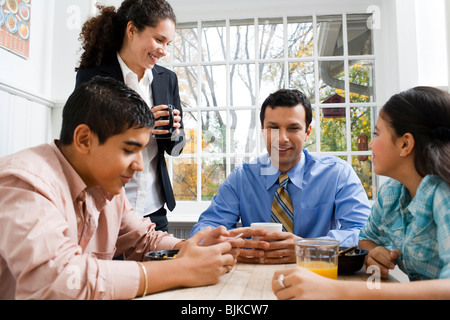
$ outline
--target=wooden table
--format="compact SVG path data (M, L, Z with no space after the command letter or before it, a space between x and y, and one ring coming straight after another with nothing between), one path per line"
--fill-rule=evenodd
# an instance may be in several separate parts
M275 265L253 264L238 263L230 272L222 276L218 284L210 286L191 288L180 288L149 295L138 300L275 300L276 298L272 290L272 280L274 272L281 269L295 267L295 264ZM340 280L366 281L370 275L366 273L364 268L352 275L341 275L337 278ZM409 278L397 268L390 272L390 278L381 282L407 282Z

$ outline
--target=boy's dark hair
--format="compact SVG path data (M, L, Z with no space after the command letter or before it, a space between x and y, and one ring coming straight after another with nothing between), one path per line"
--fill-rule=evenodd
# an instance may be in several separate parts
M98 137L100 145L102 144L110 137L121 133L131 128L153 127L155 120L152 112L143 99L133 90L129 88L123 83L111 78L96 77L91 80L79 86L71 95L64 106L62 126L60 140L63 145L70 145L73 141L73 135L76 128L81 124L87 125Z
M305 119L306 125L305 129L306 131L312 121L312 108L309 100L303 93L298 90L290 89L281 89L271 94L267 98L262 105L260 114L260 118L262 127L264 127L265 112L267 107L274 109L276 107L294 107L301 104L305 110Z

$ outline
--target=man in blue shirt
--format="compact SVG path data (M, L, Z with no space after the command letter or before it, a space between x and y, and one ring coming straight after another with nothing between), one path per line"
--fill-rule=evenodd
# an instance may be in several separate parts
M299 238L326 237L339 240L341 246L357 245L360 230L366 222L370 211L370 205L366 194L357 175L348 163L336 157L311 155L303 147L311 133L312 111L310 102L300 91L282 89L270 95L263 104L260 115L263 133L268 153L249 163L244 163L235 169L220 187L218 193L213 199L210 206L201 216L191 232L191 236L208 226L213 227L223 225L230 229L235 227L240 220L244 228L255 222L270 222L274 196L279 186L278 178L281 173L287 173L289 180L286 188L292 202L293 212L293 232L269 233L258 241L246 239L246 247L255 250L241 250L240 261L248 262L283 263L295 262L294 240Z

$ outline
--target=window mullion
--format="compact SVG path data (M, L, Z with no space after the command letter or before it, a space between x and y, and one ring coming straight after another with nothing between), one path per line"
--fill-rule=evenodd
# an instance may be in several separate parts
M202 167L202 115L200 109L201 105L202 83L202 52L201 52L203 37L202 26L201 21L198 21L197 27L198 29L198 46L200 51L198 55L197 68L197 76L198 80L197 87L197 112L198 116L197 131L197 153L195 156L197 163L197 202L200 202L202 198L202 187L201 185L202 181L201 177Z
M231 162L230 164L231 159L230 155L231 151L231 128L230 126L231 112L230 108L231 104L231 88L230 65L230 59L231 61L230 54L231 43L230 26L230 21L228 18L226 21L226 45L226 78L227 76L226 85L226 115L227 119L226 128L226 158L225 156L226 162L226 176L230 175L231 169Z
M352 158L351 153L352 149L351 144L351 120L350 122L351 112L350 104L351 100L350 98L349 71L348 43L347 22L347 18L346 14L343 14L342 17L343 37L344 53L344 66L345 74L344 72L345 84L345 89L346 95L345 93L346 113L346 129L347 151L347 161L352 165Z
M313 14L313 54L314 62L315 84L315 104L312 106L315 110L315 128L313 128L316 134L315 136L316 140L316 152L320 152L321 141L320 136L320 110L319 106L320 102L319 85L319 63L318 59L319 55L318 48L318 38L317 19L317 15Z
M284 78L285 84L285 88L290 88L289 75L289 70L288 51L288 33L287 20L287 16L283 16L283 39L284 55L284 59L285 79Z
M254 46L255 68L255 99L254 103L257 108L258 111L260 107L260 94L259 85L260 81L259 64L259 31L258 18L254 18L255 37L254 42ZM258 155L261 154L265 147L264 142L261 145L261 139L259 139L260 135L257 135L258 139L257 144L257 150L256 150ZM256 119L256 123L258 123L258 119ZM258 114L258 112L255 113Z

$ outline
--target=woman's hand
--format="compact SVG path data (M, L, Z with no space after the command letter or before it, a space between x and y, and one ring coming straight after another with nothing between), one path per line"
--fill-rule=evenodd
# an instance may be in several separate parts
M167 126L171 123L170 122L169 120L158 120L162 117L166 117L169 116L168 106L166 105L157 105L159 106L155 106L151 109L154 115L156 121L155 122L155 128L158 127L162 127ZM181 121L180 110L173 108L174 117L173 126L176 130L176 134L178 135L179 133L179 129L181 126ZM158 135L166 134L170 131L166 130L154 129L152 131L153 134Z

